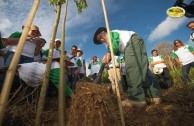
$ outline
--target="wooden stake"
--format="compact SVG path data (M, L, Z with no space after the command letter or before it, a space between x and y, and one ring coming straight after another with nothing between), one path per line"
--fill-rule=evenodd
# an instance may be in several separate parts
M21 36L17 47L16 52L15 52L10 65L7 71L5 80L4 81L3 87L1 92L0 103L0 125L2 125L4 114L5 108L7 104L8 99L11 88L12 87L13 79L14 78L17 66L18 63L24 46L26 39L28 33L31 25L34 18L40 2L40 0L34 0L34 4L33 5L30 13L26 23L23 31Z
M106 27L107 28L108 40L110 47L111 57L113 65L114 79L115 77L116 91L117 97L119 109L121 118L121 122L122 126L125 126L124 116L123 113L121 101L120 91L118 85L118 81L115 64L115 60L113 51L112 44L110 36L110 32L108 20L105 6L104 1L105 0L102 0L102 5L105 19Z
M64 106L66 111L65 98L65 92L64 87L65 87L64 83L65 81L64 76L64 72L66 64L65 65L64 57L65 53L64 55L65 41L65 27L67 12L68 0L66 0L65 6L64 17L62 25L62 32L61 47L60 63L60 80L58 90L59 92L58 97L59 95L58 100L58 123L60 126L64 126L65 124L65 115Z
M57 7L57 13L56 15L54 24L51 37L49 48L49 52L47 61L46 66L46 68L44 76L43 83L41 87L41 90L39 98L37 110L35 122L35 126L41 126L41 119L44 107L45 102L45 98L46 94L49 81L49 79L51 67L53 55L54 42L56 35L57 30L60 18L61 10L61 5L60 3Z

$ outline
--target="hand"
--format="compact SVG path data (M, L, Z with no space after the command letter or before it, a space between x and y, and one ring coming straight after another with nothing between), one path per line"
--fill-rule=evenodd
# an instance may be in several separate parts
M1 50L0 51L0 56L5 57L5 53Z
M103 63L108 64L109 62L107 55L108 54L105 54L102 60Z
M36 44L36 46L40 48L44 47L45 44L41 38L35 38L34 40Z
M179 64L180 68L183 68L183 64Z
M8 39L6 38L2 38L2 41L3 47L7 47L9 44L8 43Z
M79 71L80 70L77 70L73 73L76 75L78 75Z

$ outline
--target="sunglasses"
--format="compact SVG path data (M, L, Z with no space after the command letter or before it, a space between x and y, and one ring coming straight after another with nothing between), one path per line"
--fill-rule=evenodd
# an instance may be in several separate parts
M70 49L73 50L77 50L74 48Z
M177 41L173 44L177 45L176 44L180 43L180 41Z

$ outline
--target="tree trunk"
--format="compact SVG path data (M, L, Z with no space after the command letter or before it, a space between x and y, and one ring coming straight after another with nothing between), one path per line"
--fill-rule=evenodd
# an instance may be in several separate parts
M58 26L60 18L61 9L61 5L60 3L57 7L57 12L54 25L52 32L52 34L50 42L49 51L46 67L46 69L44 77L43 84L41 88L40 96L39 98L37 111L36 115L35 126L41 126L41 117L43 110L45 102L45 98L46 94L49 81L49 77L51 68L53 53L54 43L55 39Z
M40 0L34 0L34 4L33 5L30 13L26 23L20 39L15 53L12 60L10 65L7 71L6 76L1 93L0 104L0 125L2 124L3 120L4 113L7 102L9 96L10 90L12 86L13 80L16 70L16 68L18 63L23 49L26 39L28 33L31 25L34 18L40 2Z
M65 124L65 120L64 120L65 118L64 113L65 115L64 107L66 106L65 103L64 83L65 85L64 80L64 73L65 65L66 65L64 61L64 56L65 40L65 27L67 12L68 0L66 0L64 15L64 17L62 25L62 33L61 48L60 63L60 80L58 89L59 93L58 102L58 122L60 126L64 126Z

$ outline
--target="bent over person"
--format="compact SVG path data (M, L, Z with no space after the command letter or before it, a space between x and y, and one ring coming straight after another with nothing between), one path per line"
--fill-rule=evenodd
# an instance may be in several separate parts
M127 100L121 102L123 106L134 107L145 107L146 103L145 99L146 97L147 103L152 103L159 104L160 102L160 97L158 89L154 88L153 86L155 81L153 81L153 77L152 76L148 76L148 72L150 72L148 68L148 64L146 48L143 39L133 31L116 30L112 30L110 34L112 42L113 50L113 51L115 55L120 55L118 54L123 53L125 58L126 72L127 79L129 87L129 96ZM103 44L107 47L108 51L106 55L107 58L102 61L105 63L110 62L111 60L109 43L107 39L108 38L107 29L103 27L99 27L96 31L93 38L94 44Z

